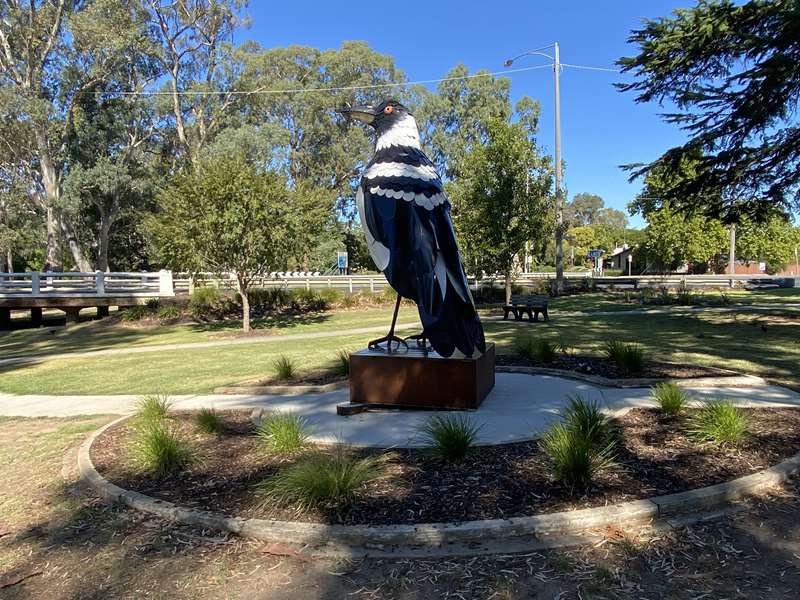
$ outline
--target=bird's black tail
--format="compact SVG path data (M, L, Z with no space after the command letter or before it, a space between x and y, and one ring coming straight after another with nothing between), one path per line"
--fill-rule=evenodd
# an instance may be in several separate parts
M425 335L436 352L443 357L460 356L474 358L485 352L486 346L483 328L468 289L457 292L448 277L446 293L443 298L438 295L429 314L420 303L418 307ZM466 291L466 298L462 297Z

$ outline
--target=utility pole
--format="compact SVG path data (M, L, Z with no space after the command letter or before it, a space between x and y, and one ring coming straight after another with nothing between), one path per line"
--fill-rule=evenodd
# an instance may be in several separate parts
M557 41L554 45L554 91L555 113L555 214L556 221L555 234L556 292L559 296L563 291L564 266L563 261L563 203L561 195L561 153L560 110L560 61L559 46Z
M518 59L524 56L543 56L553 61L554 76L555 130L555 221L555 252L556 274L556 294L562 294L564 285L563 242L564 233L563 228L563 201L561 195L561 176L560 91L560 55L559 44L555 43L525 52L505 61L504 66L509 67ZM552 47L555 53L551 56L540 51Z
M730 240L729 263L729 274L734 275L735 273L736 247L736 225L731 223L730 230Z

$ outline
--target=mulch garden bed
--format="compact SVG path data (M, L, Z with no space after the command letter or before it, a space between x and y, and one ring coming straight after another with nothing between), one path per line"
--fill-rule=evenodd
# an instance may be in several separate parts
M390 477L371 483L359 498L347 508L298 514L291 506L259 507L253 486L297 458L272 456L257 444L247 410L220 411L228 430L219 437L196 432L191 412L176 413L173 418L183 434L192 442L200 459L181 473L159 481L141 473L129 458L132 429L127 421L105 432L92 446L92 459L99 473L119 486L189 507L247 517L347 524L379 524L457 521L513 517L590 507L678 492L719 483L750 474L777 463L800 450L800 410L791 408L744 409L749 417L748 438L738 449L699 443L684 435L680 420L669 418L652 409L634 409L614 420L619 436L616 465L598 477L593 487L581 495L575 495L565 486L552 480L548 458L534 441L476 448L463 464L444 463L422 450L408 449L391 450ZM361 456L381 453L372 449L350 449ZM320 446L309 451L331 452L332 447Z
M643 370L633 373L622 370L611 360L596 356L558 355L550 364L516 355L496 355L496 366L516 366L543 367L564 370L605 377L611 379L649 378L666 379L685 379L703 377L714 377L725 376L720 370L697 365L670 363L663 363L652 361L646 361Z

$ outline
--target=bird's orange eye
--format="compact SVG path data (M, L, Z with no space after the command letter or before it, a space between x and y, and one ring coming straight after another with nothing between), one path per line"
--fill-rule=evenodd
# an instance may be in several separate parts
M394 108L392 105L387 105L384 109L384 113L386 114L390 114L393 112Z

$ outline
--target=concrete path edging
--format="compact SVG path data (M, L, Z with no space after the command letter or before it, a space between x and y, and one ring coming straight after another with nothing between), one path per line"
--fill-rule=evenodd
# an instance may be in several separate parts
M409 525L334 525L233 517L217 513L186 508L114 485L99 474L91 460L90 453L93 442L107 430L130 417L125 415L89 435L79 449L77 458L79 475L101 497L173 521L268 542L303 545L318 548L344 548L363 556L384 554L385 545L399 546L396 556L405 556L403 549L417 549L421 547L438 556L450 556L468 553L464 548L496 542L506 549L516 540L535 541L538 548L565 546L564 535L575 544L585 540L581 535L615 526L622 528L632 525L647 525L659 522L667 526L683 526L708 519L711 511L714 515L731 507L732 502L760 493L783 483L800 471L800 452L778 464L756 473L727 482L684 492L592 508L522 517L449 523L425 523Z
M680 379L672 378L635 378L615 379L563 369L544 367L499 365L495 367L495 372L514 373L521 373L533 375L549 375L586 382L608 388L617 388L622 389L650 387L663 382L671 382L681 387L742 387L765 386L769 383L761 377L724 369L713 369L719 373L715 376L706 376Z

